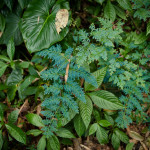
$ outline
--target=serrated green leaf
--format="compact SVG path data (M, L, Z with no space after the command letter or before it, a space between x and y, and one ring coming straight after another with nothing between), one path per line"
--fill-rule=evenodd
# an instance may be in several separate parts
M7 53L11 61L12 61L15 53L15 47L14 43L13 38L11 38L8 43L7 46Z
M29 135L37 136L41 134L42 133L44 132L42 131L37 129L34 129L27 131L26 134Z
M126 10L131 10L131 4L129 0L117 0L117 1L121 7L125 9Z
M100 144L104 144L108 143L108 135L105 129L99 126L97 127L96 136Z
M14 125L9 123L10 124L5 124L5 125L7 129L9 134L15 139L20 142L24 144L26 144L26 135L21 129Z
M98 123L103 127L107 127L112 125L109 121L105 120L100 120Z
M101 117L100 112L97 108L93 108L93 113L94 117L97 122L101 120Z
M86 128L82 119L80 115L81 114L77 115L76 115L73 121L74 121L74 127L79 137L81 137L84 133L86 129Z
M37 145L37 150L45 150L46 146L46 140L45 136L42 136L39 141Z
M99 124L95 123L91 125L89 129L89 135L93 134L97 131L98 125Z
M107 3L104 9L104 17L111 20L113 22L114 21L116 17L116 13L114 8L113 5L112 5L110 0L107 0Z
M22 68L28 68L30 64L30 62L24 61L25 62L22 62L18 65Z
M3 139L2 130L0 130L0 150L2 150L3 144Z
M91 120L91 116L93 108L92 102L90 98L86 95L85 97L86 101L86 103L84 103L81 101L79 102L79 106L80 114L85 125L86 129L87 129Z
M118 150L118 149L120 145L120 140L115 133L113 133L111 138L111 142L113 146L114 150Z
M53 136L47 139L47 150L60 150L60 144L58 139L54 134Z
M68 32L68 28L66 27L58 34L56 30L55 21L56 13L61 9L65 9L69 10L69 4L67 1L63 0L59 0L55 2L55 0L41 0L43 1L36 0L32 0L27 9L26 10L23 15L22 28L22 32L24 40L25 40L26 46L30 53L41 50L42 49L50 47L53 44L57 42L62 40L66 35Z
M84 88L85 86L85 91L90 91L94 90L99 87L101 84L103 80L106 73L106 68L107 67L103 68L99 70L98 70L91 74L96 78L96 79L98 86L98 87L94 87L94 86L86 82L85 83Z
M0 62L0 77L3 75L8 66L7 64Z
M141 44L146 41L148 37L147 37L145 32L142 33L138 35L136 33L134 38L135 39L133 39L135 44Z
M3 55L0 55L0 60L2 60L6 62L10 62L10 59L7 57Z
M7 106L2 103L0 103L0 122L2 120L4 116L4 112L7 108Z
M133 149L134 143L128 143L126 147L126 150L132 150Z
M113 125L114 125L114 121L112 117L105 113L104 115L106 120L108 121Z
M118 129L117 130L116 128L114 132L121 141L127 144L129 141L129 139L127 135L123 132Z
M64 128L59 128L57 132L56 131L57 136L64 138L76 138L68 129Z
M146 34L147 36L150 32L150 20L147 24L147 30Z
M7 95L8 100L10 103L13 99L14 101L15 95L16 97L16 92L18 87L15 85L11 86L8 86L8 90Z
M117 97L113 94L107 91L101 90L95 92L89 93L88 94L91 98L92 100L98 107L106 109L113 110L123 109L124 107L120 102Z
M121 18L125 20L126 20L126 14L124 10L123 10L119 7L115 5L114 6L115 10L117 15Z
M17 120L18 118L19 113L19 109L17 109L13 111L9 114L8 119L8 123L14 124Z
M39 115L31 113L30 113L26 115L27 121L32 124L38 127L43 127L46 125L43 124L42 119Z

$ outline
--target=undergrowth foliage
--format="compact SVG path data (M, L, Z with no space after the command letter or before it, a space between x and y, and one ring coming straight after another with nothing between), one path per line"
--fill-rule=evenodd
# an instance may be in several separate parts
M89 83L97 87L97 83L95 78L91 74L86 71L82 67L78 68L78 67L75 63L75 57L72 56L73 49L72 48L68 48L65 52L66 53L62 53L62 49L60 45L56 45L37 53L37 55L41 56L48 59L52 61L51 64L52 64L50 68L46 70L41 73L41 78L44 80L49 81L44 85L43 85L45 97L45 99L42 103L42 106L45 110L41 112L45 117L44 124L47 126L42 129L42 130L46 132L43 133L49 137L53 135L53 132L57 131L57 126L58 128L57 122L63 118L67 118L69 121L69 111L70 109L77 113L78 113L78 106L77 101L81 101L85 103L86 102L85 97L84 91L83 90L80 86L80 78L82 78ZM68 75L66 69L68 65ZM65 79L65 76L67 76L67 79Z

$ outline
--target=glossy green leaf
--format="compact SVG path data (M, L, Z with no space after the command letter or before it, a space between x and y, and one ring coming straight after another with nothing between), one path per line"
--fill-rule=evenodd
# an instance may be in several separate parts
M99 126L97 127L96 136L100 144L104 144L108 143L108 135L105 129Z
M113 126L114 124L114 119L109 115L105 113L104 115L106 120L109 121Z
M37 129L34 129L27 131L26 134L29 135L37 136L43 133L43 131Z
M74 127L79 137L81 137L84 133L86 129L83 121L80 115L81 114L77 115L76 115L73 121L74 121Z
M68 129L64 128L59 128L57 132L56 131L57 136L64 138L76 138Z
M6 18L6 23L5 32L3 33L1 38L0 39L0 44L8 44L9 41L12 37L14 40L15 45L19 45L23 42L22 35L19 28L20 21L20 17L12 13Z
M60 144L58 139L54 134L53 136L47 139L47 150L60 150Z
M15 47L14 43L13 38L11 38L8 43L7 46L7 53L11 61L12 61L15 53Z
M98 123L103 127L107 127L112 125L109 121L105 120L100 120Z
M91 97L92 100L98 107L106 109L113 110L123 109L124 107L120 102L117 97L113 94L107 91L101 90L87 94Z
M24 9L28 4L31 0L18 0L19 3L22 9Z
M85 91L90 91L94 90L99 87L101 84L103 80L106 73L106 68L107 67L103 68L99 70L98 70L91 74L96 78L96 79L98 86L98 87L94 87L94 86L86 82L85 83Z
M26 115L27 121L32 124L38 127L44 127L44 123L43 125L42 119L39 115L31 113L30 113Z
M133 150L134 143L128 143L126 147L126 150Z
M95 123L91 125L89 129L89 135L93 134L97 131L98 125L99 124Z
M45 150L46 146L46 137L44 136L42 136L39 141L37 145L37 150Z
M56 30L55 21L56 13L61 9L65 9L69 10L69 4L67 1L63 0L59 0L55 2L55 0L43 0L41 1L37 0L33 0L28 6L27 10L24 12L22 26L22 30L24 41L25 39L26 46L30 53L38 51L49 47L53 44L57 42L62 40L66 35L68 32L68 28L66 27L58 34Z
M116 134L114 133L113 133L111 138L111 142L113 146L114 150L118 150L118 149L120 145L120 140Z
M6 62L10 62L10 59L7 57L3 55L0 55L0 60L2 60Z
M8 86L8 90L7 95L8 100L10 103L13 99L14 101L15 95L16 97L16 92L18 87L15 85L11 86Z
M24 144L26 144L26 135L21 129L14 125L9 123L10 124L5 124L6 127L10 135L15 139L20 142Z
M121 7L125 9L126 10L130 10L131 8L131 4L129 0L117 0L117 1Z
M114 6L112 5L110 0L107 0L107 3L104 9L104 17L111 20L112 21L114 21L116 17L116 14Z
M100 112L98 108L93 108L93 115L95 119L97 122L101 120L101 117Z
M123 142L127 144L129 142L129 138L128 137L126 134L127 133L123 133L125 132L118 130L120 129L115 129L115 131L114 131L118 138Z
M8 119L8 123L14 124L17 120L18 118L19 113L19 109L17 109L13 111L9 114Z
M86 99L86 103L81 102L80 100L79 105L80 114L85 125L86 129L87 129L89 125L91 120L91 116L93 108L93 105L91 100L86 94L85 99Z

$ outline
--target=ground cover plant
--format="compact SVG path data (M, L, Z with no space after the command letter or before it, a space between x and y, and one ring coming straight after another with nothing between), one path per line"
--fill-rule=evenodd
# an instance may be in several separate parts
M56 0L1 0L0 5L0 150L16 150L20 149L41 150L102 150L135 150L139 149L148 150L150 146L150 61L150 0Z

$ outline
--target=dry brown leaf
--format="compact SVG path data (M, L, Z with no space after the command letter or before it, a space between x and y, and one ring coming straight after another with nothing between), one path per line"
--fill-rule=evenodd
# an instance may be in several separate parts
M21 107L19 111L19 115L21 112L24 112L28 110L29 109L29 105L28 100L27 98L24 103Z
M3 32L0 32L0 38L2 36Z
M55 22L57 33L59 34L64 27L66 27L66 26L68 22L69 17L69 13L67 9L60 9L57 13L56 15Z

